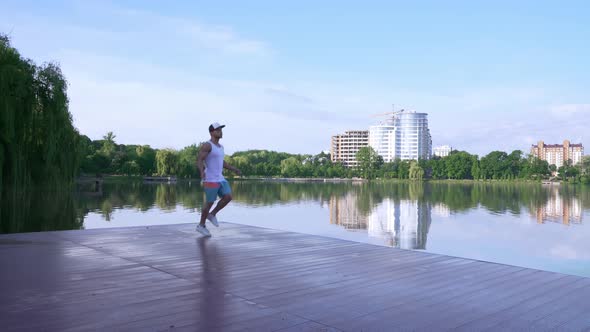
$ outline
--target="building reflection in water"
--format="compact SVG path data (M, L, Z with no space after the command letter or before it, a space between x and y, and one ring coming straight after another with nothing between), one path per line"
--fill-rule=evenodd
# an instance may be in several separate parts
M351 231L366 231L370 237L381 238L385 244L393 247L405 249L426 249L427 239L433 213L439 218L449 218L452 214L452 208L441 202L431 202L419 200L385 198L376 204L367 202L361 203L356 193L350 192L340 197L333 196L330 200L330 223L339 225ZM552 188L540 199L531 201L528 206L528 210L532 218L540 224L547 222L560 223L566 225L582 223L583 208L582 203L578 197L562 193L558 188Z
M533 206L530 211L533 218L539 223L552 222L561 223L565 225L570 225L570 223L578 224L582 224L582 206L580 200L574 196L567 197L560 195L558 188L551 188L548 199L544 205L537 206Z
M435 203L432 209L433 214L434 214L442 218L446 218L450 217L451 213L451 211L449 207L446 204L442 203Z
M426 245L428 232L431 222L431 208L429 203L412 200L398 200L386 199L373 210L368 219L368 232L369 236L385 238L388 245L398 248L405 249L426 249Z
M357 197L352 193L348 193L343 197L332 197L330 201L330 223L339 225L349 230L367 230L369 236L384 239L385 244L394 247L404 249L426 249L427 236L431 221L431 207L429 203L412 200L397 200L386 198L367 214L361 213L357 206Z
M330 199L329 209L330 207L330 224L340 225L348 230L367 230L367 217L362 215L360 211L357 207L358 200L355 194L349 191L345 196L341 197L332 196Z

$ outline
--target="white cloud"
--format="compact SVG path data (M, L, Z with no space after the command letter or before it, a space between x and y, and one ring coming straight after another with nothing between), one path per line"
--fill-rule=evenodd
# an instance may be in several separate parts
M227 124L224 140L228 152L251 149L268 149L298 153L318 153L329 146L330 133L321 119L328 117L327 113L309 97L261 82L217 79L204 76L198 76L163 67L111 57L99 56L77 52L65 52L60 56L63 60L63 70L69 82L70 111L79 130L93 139L98 139L111 130L117 135L117 142L128 144L148 144L157 148L170 147L178 149L208 139L207 127L209 123L216 121ZM305 127L305 135L301 134Z
M129 20L135 24L130 26L140 26L142 35L148 36L150 31L154 32L154 36L166 37L175 39L180 37L185 39L188 45L192 45L199 48L218 50L230 53L253 55L269 55L273 52L267 43L257 40L240 36L231 26L205 24L194 20L167 16L141 10L120 8L113 11L125 20ZM159 43L164 40L154 38L151 42Z
M590 104L560 104L562 105L557 105L550 108L550 111L556 116L560 116L567 115L565 116L581 114L590 113Z

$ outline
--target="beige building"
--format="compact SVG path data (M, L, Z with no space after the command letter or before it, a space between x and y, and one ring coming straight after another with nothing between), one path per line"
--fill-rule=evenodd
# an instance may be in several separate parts
M369 134L368 130L357 130L355 131L346 131L345 134L332 136L330 153L332 162L342 162L347 167L356 167L358 164L356 158L356 154L360 148L368 146L368 138Z
M564 165L565 161L571 160L573 166L582 160L583 152L583 148L582 144L571 144L568 140L564 140L563 145L559 144L546 144L542 141L539 141L537 145L533 145L531 149L531 154L542 160L546 160L551 165L556 165L556 167L560 167Z

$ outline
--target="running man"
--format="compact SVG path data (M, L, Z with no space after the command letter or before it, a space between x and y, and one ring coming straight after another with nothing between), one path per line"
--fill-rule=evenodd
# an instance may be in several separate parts
M223 135L222 130L225 126L215 122L209 126L209 131L211 138L208 142L202 143L197 160L197 164L201 177L206 198L206 201L203 208L199 224L196 230L206 237L212 236L204 224L208 219L214 226L219 227L218 221L216 217L217 213L227 205L232 200L231 191L229 184L222 175L223 167L241 176L241 171L224 161L224 148L219 142ZM213 210L210 211L218 195L221 198Z

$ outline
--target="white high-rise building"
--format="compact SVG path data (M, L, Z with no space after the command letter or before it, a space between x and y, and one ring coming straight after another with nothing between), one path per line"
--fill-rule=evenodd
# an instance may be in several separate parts
M399 147L395 148L397 143L399 146L399 141L396 140L397 134L397 129L392 118L384 123L370 127L369 134L368 145L374 149L384 160L384 162L388 162L393 161L396 157L396 151L399 151Z
M442 146L438 146L434 148L434 155L442 158L443 157L449 156L449 154L454 150L448 145L444 145Z
M414 111L408 111L402 110L398 112L394 112L392 118L379 125L371 126L369 132L369 145L383 158L385 162L390 162L397 158L404 160L408 160L429 159L432 153L432 142L428 126L427 113L418 113Z

